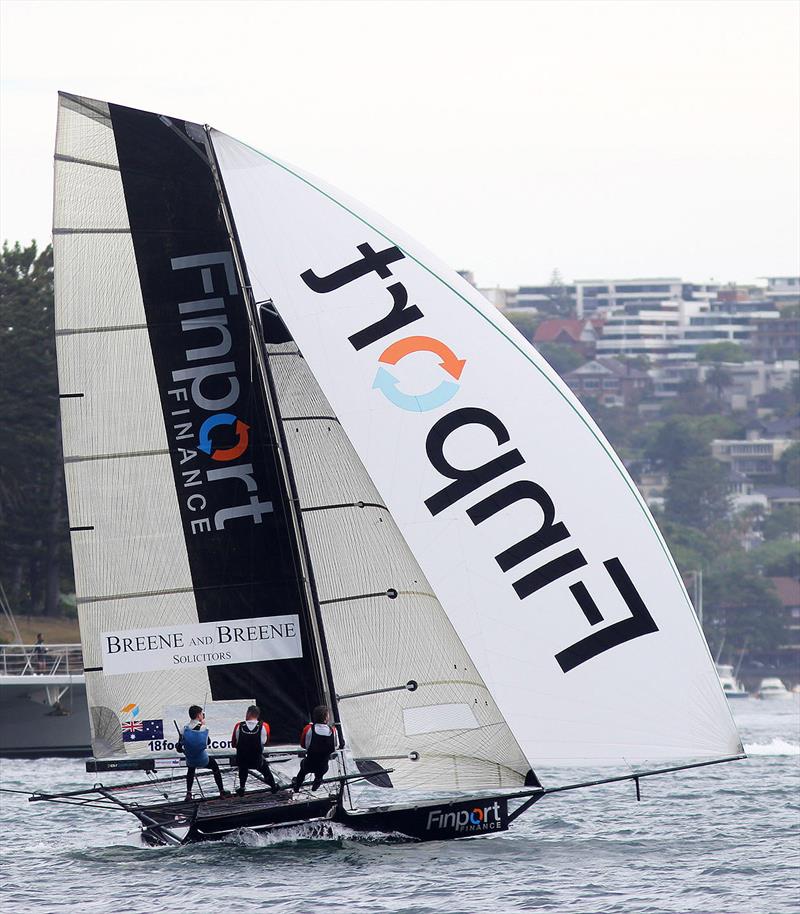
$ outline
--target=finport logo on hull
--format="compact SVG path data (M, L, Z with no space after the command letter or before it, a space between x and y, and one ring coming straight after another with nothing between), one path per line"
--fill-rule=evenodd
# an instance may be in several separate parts
M480 833L505 830L507 828L505 803L495 800L491 804L471 807L461 807L444 809L436 809L428 811L426 831L443 831L461 834Z

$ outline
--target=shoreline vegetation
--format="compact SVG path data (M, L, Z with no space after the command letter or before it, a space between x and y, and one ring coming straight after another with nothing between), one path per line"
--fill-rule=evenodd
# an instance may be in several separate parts
M661 476L664 497L650 504L692 595L699 571L703 580L704 629L713 654L722 662L739 663L744 655L773 669L787 661L791 671L798 665L798 651L787 651L787 610L772 579L800 579L800 504L731 511L729 468L711 455L713 439L741 439L768 419L797 420L800 391L797 381L789 388L770 391L747 409L734 411L721 394L731 382L728 366L747 357L741 345L720 343L704 347L698 358L714 363L704 382L686 382L674 398L656 400L646 392L623 406L605 406L589 395L580 398L642 489L644 477ZM25 639L33 641L40 630L50 643L79 640L61 451L53 314L52 248L38 249L34 242L27 246L5 243L0 254L0 406L5 433L0 439L0 581ZM795 443L782 455L768 484L800 487L800 441ZM539 348L562 377L589 360L567 346L552 342ZM552 313L507 315L530 341L541 319L565 316L563 302L554 298ZM622 360L640 373L648 370L647 358L637 357ZM0 627L0 641L11 640L10 630Z

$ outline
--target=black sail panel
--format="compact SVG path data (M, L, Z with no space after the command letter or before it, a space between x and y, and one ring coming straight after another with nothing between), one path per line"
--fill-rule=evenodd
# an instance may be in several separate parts
M321 680L310 631L309 610L298 571L297 548L288 517L287 492L276 462L274 433L269 423L264 390L253 363L250 327L214 180L202 141L202 127L119 106L109 106L157 381L198 614L200 623L240 621L221 628L220 640L240 647L266 635L245 620L298 617L303 657L207 666L213 701L236 700L251 696L266 710L275 740L295 740L298 728L321 695Z

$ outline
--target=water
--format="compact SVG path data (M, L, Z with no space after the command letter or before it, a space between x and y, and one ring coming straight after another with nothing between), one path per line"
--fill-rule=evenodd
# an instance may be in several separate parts
M734 701L733 708L750 758L746 761L644 780L642 803L636 803L632 782L546 797L502 836L426 844L388 842L335 827L323 838L298 829L272 841L250 834L226 843L150 849L138 845L134 820L123 814L27 803L24 797L0 794L1 910L12 912L80 912L84 914L149 914L185 910L214 914L249 912L387 912L405 914L538 911L649 914L712 912L719 914L798 914L800 901L800 708L796 696L791 702ZM0 764L4 788L70 789L90 783L79 760L43 760Z

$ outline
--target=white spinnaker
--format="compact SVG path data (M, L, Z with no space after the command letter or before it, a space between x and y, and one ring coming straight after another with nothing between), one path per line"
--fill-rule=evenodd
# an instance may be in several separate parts
M555 763L627 766L729 757L741 753L741 743L687 595L657 527L618 458L578 401L538 354L477 291L405 234L341 193L214 130L213 139L256 299L272 298L521 747L535 767ZM474 469L516 449L524 461L433 516L424 502L451 482L426 457L426 440L436 421L466 407L494 415L505 432L495 433L476 421L458 428L443 442L444 458L459 470ZM545 517L533 499L517 500L474 524L465 510L514 483L539 485L554 504L555 522L566 525L569 536L503 571L494 557L538 531ZM567 648L633 615L609 572L622 565L658 629L614 646L564 671L555 658ZM416 405L404 395L423 395L456 377L442 374L437 356L404 343L406 355L389 364L397 384L378 379L379 358L389 345L418 335L437 340L466 362L454 396L440 407L429 395ZM373 270L328 292L314 292L300 276L310 270L323 278L363 258L357 246L367 244L376 252L396 244L405 256L390 263L382 278ZM389 286L399 283L425 316L356 351L347 338L386 316L393 306ZM587 563L520 599L512 585L539 567L577 549ZM583 610L575 596L583 584Z
M101 633L171 624L199 622L169 455L112 125L105 102L60 94L56 143L54 213L55 318L64 459L76 587L94 755L152 755L148 743L122 742L123 722L162 719L164 706L210 698L209 678L204 666L188 667L165 674L153 672L109 676L102 673Z
M402 788L480 789L522 786L530 766L409 549L294 342L265 346L294 476L337 694L355 696L340 699L338 707L348 746L354 758L378 759L392 770L392 784ZM376 694L357 694L400 686L412 679L419 683L415 691L402 689Z

